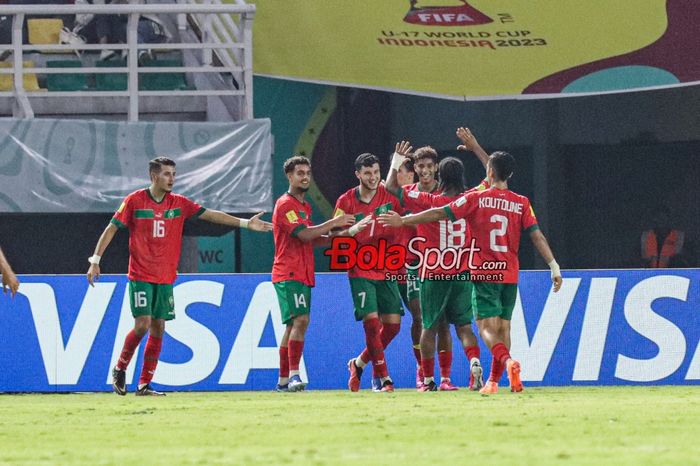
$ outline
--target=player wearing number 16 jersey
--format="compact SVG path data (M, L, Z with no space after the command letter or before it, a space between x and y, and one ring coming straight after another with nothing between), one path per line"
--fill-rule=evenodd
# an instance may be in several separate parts
M162 345L165 321L175 318L173 291L181 249L184 220L193 216L215 223L259 231L272 231L272 224L260 220L261 212L249 220L231 216L222 212L206 209L183 196L171 193L175 178L175 162L165 157L159 157L149 162L150 187L136 191L128 195L99 239L93 255L88 259L90 266L87 274L88 282L92 287L100 275L100 258L119 229L128 229L130 258L128 275L131 310L135 320L134 329L127 334L121 354L113 371L113 390L121 396L127 393L125 371L143 336L149 330L149 336L145 349L143 366L136 395L143 396L161 396L165 394L153 390L150 385L156 368Z

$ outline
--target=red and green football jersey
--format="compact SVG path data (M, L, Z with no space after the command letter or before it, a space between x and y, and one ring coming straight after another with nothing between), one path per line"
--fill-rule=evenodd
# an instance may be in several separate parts
M340 196L336 203L334 217L346 214L353 214L357 222L371 213L373 217L368 226L354 237L358 242L358 248L365 245L371 245L378 246L380 239L386 240L388 244L395 244L395 233L393 228L383 226L376 220L377 216L392 210L398 212L402 210L397 198L387 191L382 183L380 184L372 200L368 203L361 201L359 196L359 187L352 188ZM361 270L357 265L348 271L348 276L352 278L358 277L374 280L385 280L387 270Z
M467 193L444 208L452 222L461 218L467 220L468 226L476 240L476 246L481 249L476 255L475 265L480 269L472 271L474 273L491 274L503 272L503 283L517 283L519 268L518 254L521 234L522 230L529 231L539 228L535 215L528 198L508 190L492 188L486 190ZM493 263L497 262L505 264L505 270L494 270L492 266L480 268L485 262Z
M414 242L414 248L422 252L427 248L436 248L443 250L448 248L459 249L470 246L471 236L465 219L458 218L454 221L446 220L418 225L417 235L426 241ZM418 213L432 208L445 206L467 193L487 189L488 181L483 181L479 185L455 196L447 196L436 190L432 193L422 192L405 187L400 194L400 199L403 206L412 213ZM468 255L463 255L464 259L455 268L445 269L438 267L431 269L433 273L444 274L454 274L468 270ZM439 258L432 254L427 259L426 265L433 267ZM451 258L447 258L451 263Z
M166 193L161 202L155 202L148 188L131 193L127 196L111 220L118 228L129 228L129 249L130 255L128 276L129 280L161 284L171 284L175 281L181 250L184 221L194 215L200 215L206 210L198 204L181 195Z
M285 193L276 202L272 218L275 249L275 253L272 271L272 282L276 283L291 280L300 282L310 287L315 286L313 243L309 242L302 242L296 235L305 228L312 225L311 220L312 209L308 202L301 202L289 193Z

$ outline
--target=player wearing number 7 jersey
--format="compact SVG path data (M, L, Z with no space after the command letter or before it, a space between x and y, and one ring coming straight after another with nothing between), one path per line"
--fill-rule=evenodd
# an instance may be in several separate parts
M150 187L133 192L127 196L100 237L93 255L88 259L90 266L87 275L90 286L100 277L100 258L119 229L129 229L129 294L132 314L135 320L134 328L127 334L121 354L112 372L113 380L113 390L121 396L127 393L125 371L143 336L149 331L149 335L144 354L144 361L136 396L161 396L165 394L153 390L150 385L156 368L162 345L165 321L175 319L173 291L181 249L183 225L186 219L195 215L204 220L233 227L248 228L255 231L272 231L272 224L259 219L261 212L248 220L234 217L222 212L207 209L183 196L172 193L176 173L174 160L164 157L159 157L149 162Z
M481 250L477 252L476 269L471 271L476 280L472 296L472 304L481 336L493 354L491 377L482 390L481 394L492 394L498 391L498 382L505 366L511 385L511 391L518 392L523 389L520 377L520 363L510 357L510 321L516 298L519 267L518 254L521 230L527 231L540 254L550 267L555 292L559 291L562 283L561 273L545 238L538 226L534 212L527 197L509 191L507 181L513 173L515 162L510 154L503 152L495 152L488 158L487 175L492 188L486 190L467 193L446 206L434 208L415 215L402 217L402 225L414 225L448 219L455 221L460 218L466 218L470 231L476 239L476 246Z
M385 359L384 350L399 332L401 317L404 313L397 281L386 279L387 270L374 269L368 270L356 265L348 270L348 274L354 307L355 320L363 322L366 346L363 353L347 362L350 373L348 388L355 393L360 387L360 377L367 362L371 360L379 380L376 391L389 392L394 390ZM351 214L359 221L371 219L367 228L356 236L358 249L366 245L377 247L380 241L386 241L391 245L394 240L394 232L376 222L377 216L400 207L398 199L387 191L381 181L379 160L374 154L367 153L359 155L355 162L355 174L360 184L341 195L336 203L335 216Z

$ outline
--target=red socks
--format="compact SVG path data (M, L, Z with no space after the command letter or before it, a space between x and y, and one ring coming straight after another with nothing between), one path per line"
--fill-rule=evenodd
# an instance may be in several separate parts
M421 355L420 348L419 344L417 349L414 345L414 349L413 347L414 356L419 367L421 363Z
M507 362L511 357L507 348L503 343L499 343L490 348L493 355L494 360L498 360L504 367Z
M396 336L400 331L400 324L394 324L386 323L382 325L380 332L380 338L383 349L386 349L390 343ZM369 362L371 359L370 353L366 347L361 354L360 357L364 362ZM373 377L381 377L376 369L373 364ZM419 355L420 350L417 350Z
M144 363L139 381L139 385L144 385L150 383L154 375L158 361L162 346L162 338L157 338L152 335L148 338L144 353Z
M288 347L280 347L279 350L279 361L280 359L279 376L281 378L289 378L289 364Z
M491 373L489 377L489 381L498 383L500 380L507 361L510 357L509 351L503 343L498 343L491 348L491 350L493 357L491 369Z
M470 346L465 348L465 353L467 357L468 362L470 362L474 358L480 359L480 347L478 346Z
M303 350L304 345L304 341L293 340L289 339L288 343L289 365L288 369L291 371L299 371L299 365Z
M423 358L421 361L421 365L423 373L424 378L433 378L434 376L434 371L435 363L434 358Z
M380 335L382 325L378 318L375 318L363 321L366 339L366 346L373 364L376 369L378 377L388 377L388 372L383 349L382 340Z
M438 351L438 358L441 378L450 379L452 360L452 351Z
M132 358L135 351L138 347L142 338L137 336L133 328L126 336L122 351L120 356L117 362L116 366L118 370L126 370L129 363Z

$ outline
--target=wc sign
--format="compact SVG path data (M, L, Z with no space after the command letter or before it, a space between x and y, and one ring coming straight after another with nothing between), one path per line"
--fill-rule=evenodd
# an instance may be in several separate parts
M564 271L564 285L559 293L552 293L549 272L522 272L511 326L512 354L522 362L522 379L528 386L559 385L697 384L700 379L700 270L664 271ZM23 276L19 294L13 299L0 295L0 392L111 391L111 369L119 356L126 333L133 327L126 276L104 275L94 288L88 286L83 276ZM163 390L271 390L276 384L279 363L278 348L285 329L274 289L268 274L237 275L183 275L174 286L176 318L168 322L154 384ZM312 290L311 319L300 367L302 378L309 381L309 389L343 389L347 383L346 361L364 349L363 327L355 321L347 277L343 274L317 274L317 286ZM416 373L410 338L410 318L404 318L401 332L385 353L391 375L399 387L411 387ZM453 368L455 383L466 386L467 362L455 345ZM142 362L143 342L127 371L127 383L134 387ZM482 345L482 365L490 367L489 351Z

